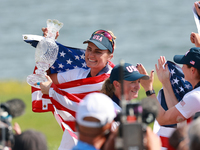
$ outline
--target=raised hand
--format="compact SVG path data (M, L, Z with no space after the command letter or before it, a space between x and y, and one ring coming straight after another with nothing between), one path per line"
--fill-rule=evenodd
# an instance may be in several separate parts
M168 67L166 63L166 60L164 56L160 56L160 58L158 60L158 66L156 63L155 66L158 78L163 85L166 81L169 81L170 75L170 73Z
M192 32L190 36L190 39L191 43L195 44L196 47L200 47L200 37L198 33L196 33Z
M145 91L152 90L153 90L153 86L154 76L154 70L152 70L150 75L149 80L140 80L140 84L142 85L145 90ZM146 70L142 64L137 64L137 68L140 74L143 74L148 75L148 74Z
M48 32L48 29L43 27L42 29L43 33L43 36L46 37ZM57 31L55 39L57 39L59 35L59 31L58 33Z
M34 84L36 85L40 85L41 91L43 94L47 94L48 95L49 94L49 90L51 86L52 82L53 83L51 79L48 75L44 76L48 79L47 80L46 82L39 82Z

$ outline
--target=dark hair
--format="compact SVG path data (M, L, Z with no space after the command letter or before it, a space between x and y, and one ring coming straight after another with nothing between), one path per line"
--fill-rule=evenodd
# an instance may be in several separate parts
M47 143L46 138L44 134L40 132L32 130L27 130L23 132L19 135L15 135L15 143L13 148L11 149L14 150L47 150Z
M200 78L200 69L198 69L196 68L199 76L199 80ZM186 64L188 68L194 67L193 66Z
M185 140L186 136L186 126L183 127L179 128L178 128L173 132L169 139L169 141L170 147L171 145L174 149L178 149L181 142Z

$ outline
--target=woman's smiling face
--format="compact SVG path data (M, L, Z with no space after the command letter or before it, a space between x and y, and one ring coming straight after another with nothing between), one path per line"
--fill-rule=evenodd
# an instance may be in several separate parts
M126 100L130 100L134 99L138 97L138 93L140 88L140 79L133 81L129 81L123 80L124 90L124 95Z
M114 55L110 53L109 50L103 50L99 49L96 45L91 42L90 43L89 41L88 46L85 53L85 60L88 67L91 68L91 70L91 72L93 68L94 69L96 69L100 71L105 67L107 63L113 56Z

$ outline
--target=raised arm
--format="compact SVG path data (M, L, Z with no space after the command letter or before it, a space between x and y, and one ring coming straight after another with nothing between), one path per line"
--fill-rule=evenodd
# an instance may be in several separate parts
M196 47L200 47L200 37L198 33L196 33L192 32L190 36L190 39L191 43L195 44Z
M161 106L157 99L156 94L152 94L150 97L155 100L159 107L159 112L157 118L156 118L159 124L162 125L166 125L173 124L186 120L186 118L179 112L175 106L171 107L168 111L165 111ZM150 79L148 80L141 80L140 82L143 87L144 87L145 91L152 90L153 88L153 71L151 71ZM148 75L148 74L143 66L143 65L139 64L141 65L137 65L138 71L142 74Z
M159 80L162 84L165 98L168 108L170 108L176 105L178 102L177 98L176 98L171 85L170 78L170 73L168 67L167 63L166 65L166 60L164 56L160 56L160 58L158 60L158 66L156 63L155 66L157 74Z
M199 17L200 15L200 6L199 8L200 4L200 1L196 1L194 4L196 11L198 15Z
M57 77L57 73L51 74L50 70L51 69L47 70L47 75L50 76L50 77L54 84L58 84L59 83ZM45 36L46 38L48 31L48 29L43 27L41 30L42 30L44 38ZM55 39L57 39L59 35L59 31L58 33L57 31Z

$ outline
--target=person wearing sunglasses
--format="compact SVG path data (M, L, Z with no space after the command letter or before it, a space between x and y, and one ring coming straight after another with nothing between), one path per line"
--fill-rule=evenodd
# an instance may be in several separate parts
M50 98L52 103L56 109L58 109L57 113L65 111L65 113L59 114L63 119L69 118L69 121L75 122L75 114L77 110L78 103L89 93L100 91L102 87L104 80L108 78L112 69L115 66L109 61L112 59L115 47L115 41L116 37L114 35L111 31L101 30L97 30L91 35L90 39L83 42L84 44L88 44L87 48L85 52L85 61L88 69L80 68L73 69L65 72L52 74L48 71L48 76L46 76L48 80L47 82L41 82L36 84L40 85L42 94L47 94ZM65 150L69 149L77 143L77 139L71 136L73 134L77 132L69 133L69 129L65 128L61 143L59 149L60 150ZM47 28L43 29L44 36L47 35ZM60 89L61 86L66 86L66 87L70 86L70 88ZM76 130L70 129L70 132ZM56 39L59 34L58 32Z
M49 71L48 74L51 78L54 84L58 84L75 80L83 78L95 77L104 73L110 73L111 69L115 66L109 61L112 59L115 47L115 41L116 37L114 35L112 31L101 30L97 30L91 35L90 39L83 42L83 44L88 44L88 45L85 52L85 60L86 64L89 69L80 69L82 68L74 69L61 73L57 73L51 74ZM47 28L42 29L44 37L46 34L47 36ZM58 32L56 38L57 38L59 34ZM48 93L48 88L47 91Z

